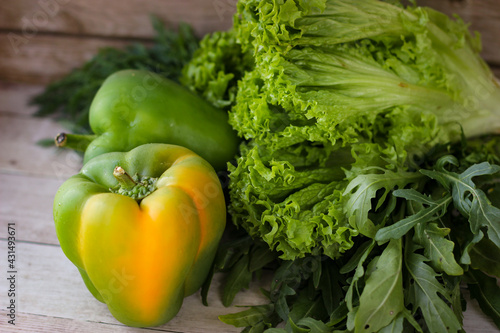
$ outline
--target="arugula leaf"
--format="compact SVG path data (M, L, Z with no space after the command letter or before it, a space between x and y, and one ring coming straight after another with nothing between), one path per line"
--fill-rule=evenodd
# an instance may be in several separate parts
M376 263L376 268L368 277L359 301L360 305L355 318L355 328L356 332L365 332L369 333L378 331L391 323L404 308L402 269L402 244L401 240L391 240Z
M450 229L444 228L439 228L436 223L429 223L427 224L421 224L416 226L415 230L414 241L423 247L425 256L430 260L434 269L439 272L444 271L447 275L458 276L463 275L464 272L462 268L457 262L453 254L453 250L455 243L445 238L450 233Z
M487 234L489 238L496 246L500 248L500 209L492 205L483 191L477 188L472 179L474 177L488 175L492 175L500 171L500 166L491 164L487 162L476 164L470 167L461 174L446 170L445 167L448 164L458 165L456 158L451 156L446 156L437 161L437 166L438 170L421 170L421 172L429 177L438 181L450 191L452 195L454 205L464 216L468 217L472 233L477 234L483 227L487 229Z
M404 317L413 327L417 332L422 333L424 332L422 328L418 322L416 320L412 314L409 310L405 308L401 313Z
M415 252L417 246L413 245L406 248L405 263L410 279L408 287L408 301L414 305L415 310L420 309L427 327L430 332L458 332L462 327L460 322L451 308L445 301L451 302L448 292L445 288L437 279L437 274L430 266L425 263L428 259L421 255Z
M497 279L489 277L477 270L470 270L467 275L471 278L471 282L467 284L472 298L477 300L483 312L489 316L500 329L500 288L498 285Z
M329 325L334 326L341 324L347 319L349 312L345 301L342 301L337 308L336 308L331 312L330 317Z
M403 333L403 331L404 315L401 313L396 316L396 317L391 323L378 331L378 333Z
M284 328L293 327L295 324L301 326L301 321L307 318L314 319L312 318L321 319L325 319L325 310L323 306L321 297L315 293L315 298L311 298L311 293L306 288L300 292L296 301L295 301L289 314L289 316L286 327Z
M462 282L465 278L462 276L455 277L444 274L441 276L443 280L443 284L448 291L450 300L450 305L456 317L459 321L461 325L463 325L464 313L466 309L466 302L461 292Z
M375 244L372 239L360 244L356 251L350 257L347 263L343 265L340 269L340 274L346 274L354 270L358 267L360 263L362 264L368 254L371 250Z
M369 255L375 246L375 242L371 241L367 247L360 251L360 255L358 260L357 260L355 273L351 279L350 284L346 293L345 300L348 309L351 314L354 309L355 303L355 299L354 290L358 288L358 281L364 276L365 272L363 265ZM348 267L352 265L349 262ZM342 274L342 267L341 272Z
M438 200L434 200L420 193L413 189L401 189L393 192L393 196L405 198L407 200L411 200L421 204L425 204L429 206L421 210L414 214L391 225L378 230L375 236L375 240L380 241L385 241L391 239L399 239L415 226L420 223L424 223L433 221L443 216L447 211L448 204L451 202L451 196L446 196Z
M227 271L231 269L238 261L241 257L248 254L253 246L254 246L253 240L247 234L243 235L236 235L229 227L225 229L225 233L231 233L232 238L229 240L225 240L220 243L217 252L214 262L214 265L217 271ZM255 246L259 245L257 244Z
M254 246L250 255L249 270L251 272L255 272L261 269L270 263L277 259L277 253L272 251L266 246Z
M288 320L290 312L289 306L287 302L287 296L291 296L296 294L296 291L288 285L285 285L280 288L277 300L275 302L275 309L280 318L285 321Z
M326 261L323 265L322 273L320 279L320 283L318 289L320 290L324 307L327 313L331 314L335 309L335 308L339 306L343 299L342 294L338 292L342 287L340 280L340 274L337 267L334 263L330 261Z
M471 263L471 267L475 269L479 269L487 274L500 278L500 249L493 244L489 239L483 239L472 248L470 253Z
M463 248L462 255L460 259L460 263L464 265L469 265L471 264L471 260L470 253L477 243L478 244L484 237L483 231L479 231L479 232L475 234L469 233L466 237Z
M231 305L233 301L236 294L243 289L248 289L252 278L252 275L248 268L249 262L249 256L245 255L240 258L240 259L233 267L227 276L224 286L222 301L223 305L227 307Z
M267 305L253 306L246 310L236 313L228 314L219 316L219 320L227 324L232 325L236 327L242 327L253 326L261 322L272 314L274 310L274 306L271 304L265 304Z
M350 195L345 207L345 214L350 217L349 221L352 226L360 231L360 233L371 238L375 237L378 228L373 224L368 217L368 213L372 208L371 200L375 198L379 190L383 190L384 192L377 205L379 207L391 190L397 187L403 188L410 183L415 182L421 178L417 173L401 171L396 172L389 170L383 170L383 173L361 174L354 178L345 189L344 195Z
M330 333L332 330L324 323L318 320L316 320L310 317L307 317L302 319L297 322L297 325L304 327L308 329L306 332L313 333Z
M472 201L472 205L470 211L469 221L470 221L473 232L477 232L483 226L487 228L487 234L489 238L496 246L500 248L500 208L491 205L483 191L477 190L475 195L475 200Z

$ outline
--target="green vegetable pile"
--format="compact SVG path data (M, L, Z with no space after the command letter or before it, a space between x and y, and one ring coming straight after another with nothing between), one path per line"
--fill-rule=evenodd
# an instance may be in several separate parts
M467 137L493 133L500 129L500 93L490 71L477 54L477 41L472 40L463 23L451 21L441 14L420 8L403 9L398 6L379 1L345 1L336 1L304 2L300 8L292 0L280 6L272 2L242 1L239 5L239 19L233 32L243 51L253 54L254 69L243 74L230 116L230 123L249 142L243 146L236 168L230 169L233 218L253 235L257 235L282 254L282 259L294 259L310 253L328 255L334 259L353 246L353 238L360 233L372 238L381 222L369 217L371 202L378 190L389 191L395 187L421 186L425 176L415 172L427 152L437 144L459 140L461 127ZM201 86L196 79L193 86ZM187 72L196 72L188 66Z
M234 225L226 227L227 238L220 246L212 272L226 272L222 301L227 307L233 303L235 295L263 274L273 280L264 292L270 302L237 313L221 316L220 320L249 332L463 332L464 290L477 300L482 310L500 327L500 177L500 85L480 56L481 38L470 33L464 21L415 4L404 6L397 0L239 0L232 29L206 35L199 43L191 38L171 39L178 50L192 50L168 53L166 65L184 63L182 73L163 71L229 114L229 122L243 140L236 160L228 165L228 209ZM205 304L210 277L201 290ZM42 110L53 105L38 98ZM81 92L85 85L82 80L76 87ZM77 109L89 108L84 100ZM100 78L92 82L99 87ZM62 88L71 86L61 81Z
M462 327L462 283L467 283L472 295L500 326L500 291L493 276L500 276L500 232L498 135L500 128L500 89L490 70L480 57L480 39L469 33L466 24L430 9L377 0L270 1L240 0L234 26L230 31L207 36L184 71L184 83L214 103L230 103L229 122L244 139L236 164L229 167L230 211L234 223L244 229L255 241L246 247L238 245L217 263L220 270L229 270L224 302L230 304L233 292L247 285L262 264L276 258L261 249L269 246L280 259L268 296L271 303L221 318L224 322L245 328L249 332L361 332L459 332ZM239 61L229 59L228 50L242 56ZM232 77L242 77L234 85L230 85ZM242 71L242 59L250 69ZM284 328L272 328L281 322Z

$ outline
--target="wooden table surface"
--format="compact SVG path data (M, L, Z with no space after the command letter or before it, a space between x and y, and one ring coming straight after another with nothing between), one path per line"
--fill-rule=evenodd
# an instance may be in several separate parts
M160 0L99 1L95 0L51 1L18 0L0 2L0 270L0 332L139 332L151 330L169 332L240 332L238 328L226 325L218 320L218 315L240 311L238 307L223 308L219 295L222 283L221 276L216 276L209 297L210 307L202 306L199 293L187 298L179 314L166 325L152 329L128 328L115 320L104 305L93 298L87 290L76 269L62 252L56 237L52 216L52 203L56 191L66 178L79 171L81 164L81 157L73 152L37 146L36 142L41 139L52 137L64 128L52 120L31 117L34 109L26 104L31 96L41 91L44 85L60 77L92 56L98 48L107 45L120 47L136 40L148 42L152 34L148 14L153 11L172 26L182 21L192 23L199 34L229 27L235 1L223 0L204 1L200 0L168 1ZM500 4L497 0L451 1L430 2L423 0L441 10L458 12L477 29L482 31L485 48L484 57L493 65L500 65L500 39L497 34L500 29ZM469 301L464 321L465 329L468 333L491 333L500 331L479 309L476 301ZM255 282L250 289L237 295L234 305L254 305L266 302L257 288L262 284ZM15 232L15 261L8 263L8 226ZM9 323L9 305L12 298L15 302L15 326ZM8 294L11 274L15 279L15 298Z

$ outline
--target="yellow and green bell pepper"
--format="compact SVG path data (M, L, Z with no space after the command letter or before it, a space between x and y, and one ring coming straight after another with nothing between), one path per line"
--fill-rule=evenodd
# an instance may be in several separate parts
M57 235L64 253L78 269L89 291L99 300L107 304L110 311L117 320L129 326L155 326L163 324L175 316L181 307L184 297L198 290L209 273L226 221L226 211L224 197L220 182L212 166L199 156L186 148L167 144L145 144L126 152L113 152L100 155L87 162L78 174L71 177L59 189L54 200L54 217Z

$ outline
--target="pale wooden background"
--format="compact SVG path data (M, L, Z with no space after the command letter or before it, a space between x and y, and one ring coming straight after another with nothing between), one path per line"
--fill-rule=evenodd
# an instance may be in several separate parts
M126 327L117 322L109 313L104 305L95 300L87 291L75 268L64 256L58 244L52 220L52 200L57 189L65 179L80 169L82 160L75 153L41 148L34 144L40 139L51 137L63 129L51 120L30 117L35 110L27 105L29 97L41 91L44 85L55 80L92 57L101 46L123 47L133 41L149 42L153 34L148 14L154 13L174 29L180 21L191 23L200 36L207 32L229 28L235 7L235 0L108 0L1 0L0 8L0 254L0 332L138 332L147 330ZM483 56L500 77L500 0L421 0L419 4L425 4L448 13L459 13L475 30L482 32L484 48ZM209 297L210 307L203 307L198 294L187 298L179 315L165 326L154 329L167 332L239 332L239 329L218 322L217 315L242 310L235 307L223 308L218 295L222 283L217 276ZM6 279L7 225L10 221L16 224L18 281L17 286L17 319L15 328L7 323L7 283ZM479 310L475 302L470 302L465 317L465 327L468 333L500 332ZM264 300L255 284L251 290L240 293L234 303L240 305L261 304Z

